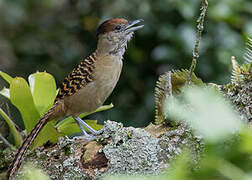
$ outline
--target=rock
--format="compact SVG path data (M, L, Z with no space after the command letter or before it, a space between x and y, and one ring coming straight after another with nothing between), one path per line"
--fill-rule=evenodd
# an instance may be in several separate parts
M50 179L58 179L62 180L75 179L95 179L114 174L158 174L169 167L169 163L175 156L181 152L183 146L193 149L195 157L195 162L197 162L202 146L200 138L194 137L190 131L184 126L180 125L174 129L160 125L150 125L144 129L129 127L125 127L120 123L110 121L106 121L104 127L104 132L93 140L88 142L86 139L78 139L60 138L58 143L50 147L41 147L27 153L22 165L23 167L28 162L32 162L35 166L40 168L50 176ZM22 169L18 175L19 177L22 173Z

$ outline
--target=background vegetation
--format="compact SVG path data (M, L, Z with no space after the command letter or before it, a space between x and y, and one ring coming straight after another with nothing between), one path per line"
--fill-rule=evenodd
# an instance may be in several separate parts
M90 54L96 47L96 40L95 31L100 22L112 17L123 17L129 19L144 19L145 28L137 32L135 37L129 46L124 59L124 68L118 85L106 104L112 103L116 106L111 110L98 114L94 117L100 120L110 119L123 122L125 126L131 125L136 127L143 126L154 120L154 88L158 75L171 69L190 68L192 50L194 43L196 21L199 14L200 0L126 0L63 0L59 1L53 0L34 1L22 0L0 0L0 70L4 71L14 77L21 76L27 79L28 75L37 71L46 71L53 74L58 85L63 79L81 59ZM241 63L245 42L245 37L252 34L252 2L248 0L210 0L205 24L205 28L200 46L200 59L196 71L197 76L202 78L205 82L226 83L230 80L231 64L230 59L233 54ZM17 120L21 117L17 112L13 113L14 107L11 107L12 116ZM0 89L7 84L0 80ZM7 101L0 96L0 105ZM22 122L17 123L22 126Z

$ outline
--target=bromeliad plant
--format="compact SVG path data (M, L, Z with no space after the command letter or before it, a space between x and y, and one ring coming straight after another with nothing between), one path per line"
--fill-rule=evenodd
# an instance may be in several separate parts
M38 72L30 75L28 79L29 85L26 80L21 77L17 77L13 78L7 74L0 71L0 76L11 86L8 88L3 88L0 92L0 94L9 99L12 104L18 109L22 117L24 124L26 133L29 134L34 126L38 121L50 108L53 104L57 94L56 83L54 77L48 73L44 72ZM49 121L39 134L33 143L32 148L35 148L42 145L47 142L56 143L59 137L72 135L80 132L79 128L72 117L68 117L63 120L59 122L55 121ZM22 142L22 137L16 126L9 116L0 108L0 114L5 120L9 126L10 130L14 137L14 146L19 147ZM113 103L99 108L93 112L80 114L80 119L90 114L101 111L107 110L113 107ZM93 120L86 120L87 123L93 128L97 130L102 128L102 125L97 124L97 121Z

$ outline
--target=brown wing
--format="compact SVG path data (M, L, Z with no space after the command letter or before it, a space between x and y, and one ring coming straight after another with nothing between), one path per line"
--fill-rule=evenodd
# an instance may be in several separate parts
M95 63L97 59L96 57L96 53L94 51L94 53L82 61L81 62L63 81L60 85L58 94L56 98L56 101L63 98L63 97L72 95L75 93L87 84L93 81L93 72L95 68Z

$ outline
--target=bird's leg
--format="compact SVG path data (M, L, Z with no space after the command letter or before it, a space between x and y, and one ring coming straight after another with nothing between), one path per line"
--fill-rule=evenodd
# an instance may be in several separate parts
M84 138L90 139L92 136L89 135L83 128L81 124L78 120L77 118L74 118L79 127L82 132Z
M83 132L84 131L86 133L85 131L80 124L81 124L87 128L93 135L95 135L99 134L103 132L103 128L97 131L98 130L95 130L86 123L79 117L75 117L74 119L76 120L78 124L82 131Z

